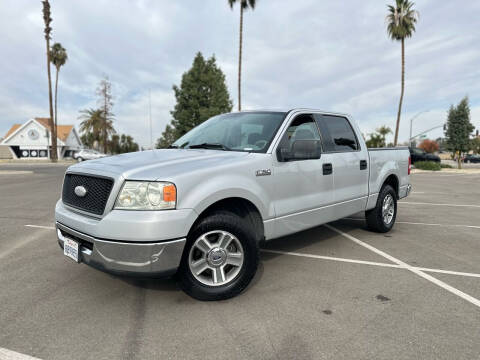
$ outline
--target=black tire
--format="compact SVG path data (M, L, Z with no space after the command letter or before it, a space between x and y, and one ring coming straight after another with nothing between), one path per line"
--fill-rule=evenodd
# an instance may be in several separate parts
M250 222L228 211L216 211L198 222L192 229L187 237L187 240L178 273L178 277L182 288L187 294L196 299L206 301L223 300L236 296L246 288L256 273L259 261L259 246L257 237ZM243 262L237 275L227 283L223 285L211 286L205 284L195 278L191 271L189 266L190 256L190 251L194 245L195 241L203 235L215 231L225 231L235 236L240 243L243 250Z
M76 158L77 162L82 162L83 160L83 158L82 157L78 157Z
M389 185L384 185L380 191L375 208L372 209L366 212L366 219L367 225L369 229L375 232L384 233L389 232L392 228L395 222L397 213L397 196L395 190ZM385 222L382 209L384 201L387 196L391 196L393 200L393 206L394 212L390 222Z

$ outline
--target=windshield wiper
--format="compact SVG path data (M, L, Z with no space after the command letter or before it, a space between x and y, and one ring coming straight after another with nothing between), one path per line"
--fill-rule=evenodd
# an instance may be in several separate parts
M179 148L178 145L176 145L172 144L167 147L170 149L174 149Z
M203 143L201 144L190 145L189 148L192 149L201 149L199 148L208 149L218 149L226 151L229 151L230 149L224 145L219 143Z

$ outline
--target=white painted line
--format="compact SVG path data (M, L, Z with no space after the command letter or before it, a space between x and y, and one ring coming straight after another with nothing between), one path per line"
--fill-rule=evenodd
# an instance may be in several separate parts
M34 225L25 225L25 227L38 228L45 229L49 229L53 230L56 228L51 226Z
M469 228L480 229L480 226L468 225L448 224L427 223L413 222L409 222L397 221L394 223L399 224L419 225L430 226L451 227L464 227ZM347 217L343 219L349 220L360 221L365 221L365 219L361 218L355 218Z
M0 359L3 360L41 360L38 358L32 357L27 355L12 351L4 348L0 348Z
M469 207L480 208L480 205L462 204L453 204L439 203L435 203L417 202L399 201L398 204L417 205L422 205L441 206L461 207Z
M413 267L418 270L427 272L440 273L444 274L461 276L470 277L475 277L480 278L480 274L475 273L459 272L447 270L437 269L427 268L417 267Z
M310 254L292 252L276 251L278 250L261 249L262 252L278 254L296 256L310 258L335 261L352 263L370 265L376 266L387 267L399 268L402 267L396 264L383 263L367 261L351 259L334 257L325 256Z
M15 242L13 246L3 251L0 251L0 259L4 258L5 257L20 248L28 244L41 238L44 234L42 231L37 231L30 234L30 235Z
M0 170L0 175L21 175L32 174L33 172L34 171L30 171L14 170L16 171L8 170Z
M417 268L413 267L406 263L388 254L383 251L378 249L373 246L366 243L330 225L326 224L324 226L333 231L360 245L398 265L429 281L459 297L469 302L478 307L480 307L480 300L457 289L447 284L442 281L437 279L430 275L423 272Z
M261 249L262 252L269 253L302 257L317 259L360 264L392 268L407 269L400 265L394 264L375 262L354 259L342 258L326 256L304 253L290 252L274 250L266 249ZM459 276L472 277L480 278L480 274L474 273L461 272L446 270L429 268L417 267L412 267L418 270L427 272L440 273Z

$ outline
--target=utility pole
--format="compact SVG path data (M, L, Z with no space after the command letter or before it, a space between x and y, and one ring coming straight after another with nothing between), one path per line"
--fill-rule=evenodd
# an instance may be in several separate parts
M149 116L150 134L150 145L152 151L154 149L153 144L152 124L151 109L151 90L149 87Z

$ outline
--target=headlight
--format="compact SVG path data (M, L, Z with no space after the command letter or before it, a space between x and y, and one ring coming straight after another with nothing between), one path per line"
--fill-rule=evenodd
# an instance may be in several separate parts
M126 181L123 186L117 199L114 207L115 209L134 210L152 210L175 209L176 205L176 188L174 184L167 182L154 182L132 181Z

